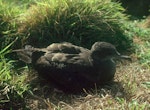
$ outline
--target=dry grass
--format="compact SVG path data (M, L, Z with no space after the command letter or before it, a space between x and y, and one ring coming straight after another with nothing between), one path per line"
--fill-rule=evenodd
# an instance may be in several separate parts
M150 16L148 16L145 20L144 24L143 22L141 26L144 28L150 28Z
M150 79L150 73L149 75L150 70L148 68L140 67L142 66L135 62L131 63L126 63L124 64L120 63L117 68L117 71L114 82L110 85L100 88L95 88L95 90L87 91L84 93L74 95L72 94L66 94L62 92L55 89L49 88L51 87L41 85L40 82L42 82L36 79L34 83L36 83L36 84L33 91L34 95L29 96L27 99L28 104L27 104L30 109L35 110L39 109L54 110L146 110L150 109L150 90L144 83L149 81Z

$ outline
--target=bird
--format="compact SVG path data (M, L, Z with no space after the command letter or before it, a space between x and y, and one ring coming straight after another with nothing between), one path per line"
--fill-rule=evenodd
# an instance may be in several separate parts
M68 42L57 43L53 43L48 46L45 48L35 48L30 45L26 45L24 49L20 49L14 50L12 51L17 53L20 57L20 61L21 60L27 63L31 63L39 75L48 81L56 85L56 87L64 91L69 91L73 92L78 91L82 91L83 89L87 89L95 87L95 85L99 86L107 83L113 80L116 70L116 65L114 61L115 57L117 59L122 59L131 60L130 56L122 55L118 52L115 46L110 43L106 42L99 42L99 41L94 43L90 49L78 46Z

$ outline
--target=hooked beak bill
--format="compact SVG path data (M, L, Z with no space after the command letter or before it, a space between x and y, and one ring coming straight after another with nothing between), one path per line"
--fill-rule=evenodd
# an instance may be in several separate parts
M131 57L130 56L122 55L118 52L117 53L117 58L122 59L129 60L127 61L132 61Z
M129 56L121 55L117 58L124 59L130 61L132 61L131 57Z

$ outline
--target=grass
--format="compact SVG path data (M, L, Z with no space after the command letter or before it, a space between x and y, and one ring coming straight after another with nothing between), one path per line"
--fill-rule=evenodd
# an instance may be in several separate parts
M29 91L29 86L26 82L27 76L27 74L18 74L15 70L14 72L14 68L13 63L15 63L15 61L7 59L6 57L5 59L5 55L9 53L11 51L7 48L11 48L9 47L14 43L12 43L6 47L2 50L0 52L0 100L1 98L0 103L0 110L1 108L10 109L17 108L21 106L25 106L20 104L23 104L24 100L23 99L24 94L28 89Z
M135 51L135 55L139 61L141 65L142 64L144 66L148 66L149 68L150 64L149 60L150 58L150 53L149 51L150 41L149 37L150 29L148 26L149 16L148 18L143 20L137 21L139 20L134 21L134 23L132 23L132 26L134 26L134 27L130 27L134 33L134 41Z
M8 45L15 39L17 38L13 37L13 35L16 30L15 22L14 21L18 16L22 11L23 13L23 8L21 11L19 7L15 5L15 3L8 2L4 0L0 0L0 43L1 41L0 47L1 49Z
M43 0L45 1L36 2L36 4L31 5L26 11L25 13L21 14L18 18L16 22L17 28L17 36L22 39L22 45L27 44L32 44L33 46L37 46L41 47L46 46L53 42L57 42L68 41L78 45L82 45L82 46L90 48L91 45L96 41L107 41L112 43L118 47L120 49L126 49L132 46L132 38L124 34L124 21L128 19L127 15L123 14L124 10L125 9L121 7L119 3L111 2L110 0L106 0L104 3L102 0L81 0L83 1L78 0L74 1L66 0Z
M119 3L112 2L109 0L104 1L100 0L84 0L80 1L62 0L41 0L10 0L8 1L0 0L0 42L2 42L0 48L0 109L32 109L69 110L110 110L114 109L119 110L150 110L150 99L149 95L150 91L150 62L149 64L150 55L149 51L150 43L149 34L150 36L149 19L140 21L131 21L128 19L128 15L124 14L124 10ZM39 79L35 71L28 66L16 67L16 64L21 61L13 60L14 53L10 53L12 48L18 48L25 44L31 44L37 47L44 47L48 45L52 42L68 41L78 45L81 45L89 48L93 42L98 41L96 40L111 42L122 52L129 52L134 62L117 62L117 71L113 82L109 85L99 88L95 87L95 89L79 94L65 94L48 85L43 79ZM17 38L19 38L13 42L12 41ZM18 6L17 4L23 4Z

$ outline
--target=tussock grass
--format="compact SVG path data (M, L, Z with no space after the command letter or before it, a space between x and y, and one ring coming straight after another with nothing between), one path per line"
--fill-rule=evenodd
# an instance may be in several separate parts
M31 4L36 4L35 1L31 0L14 0L16 1L12 0L0 0L0 43L1 41L0 46L1 49L6 47L8 45L14 40L15 40L17 36L18 37L17 31L18 29L16 21L16 19L20 16L29 8ZM21 45L20 41L22 40L18 39L18 41L16 45L16 46Z
M5 59L5 55L9 53L11 51L8 49L12 44L12 43L0 51L0 109L14 109L12 108L18 109L25 106L24 103L23 96L25 92L29 89L29 86L26 81L27 77L27 74L18 74L15 70L14 72L14 68L13 64L15 61L7 59L6 57Z
M22 15L18 18L18 33L24 38L22 39L27 39L22 43L24 44L28 43L29 44L40 47L46 46L53 42L55 42L68 41L78 45L83 45L81 46L89 47L96 41L106 41L110 42L114 44L119 48L124 49L126 49L131 46L132 42L132 39L125 35L124 32L125 29L123 25L124 25L124 21L128 19L127 15L123 14L124 10L120 5L121 4L114 2L109 1L111 0L106 0L105 2L101 0L81 0L83 1L78 0L74 1L70 0L46 0L38 2L37 1L37 5L33 5Z
M22 6L22 10L14 3L13 2L9 2L4 0L0 0L0 43L1 41L0 46L1 49L6 47L8 45L14 40L16 39L16 36L14 36L16 29L15 19L17 18L19 14L23 12L23 8Z

